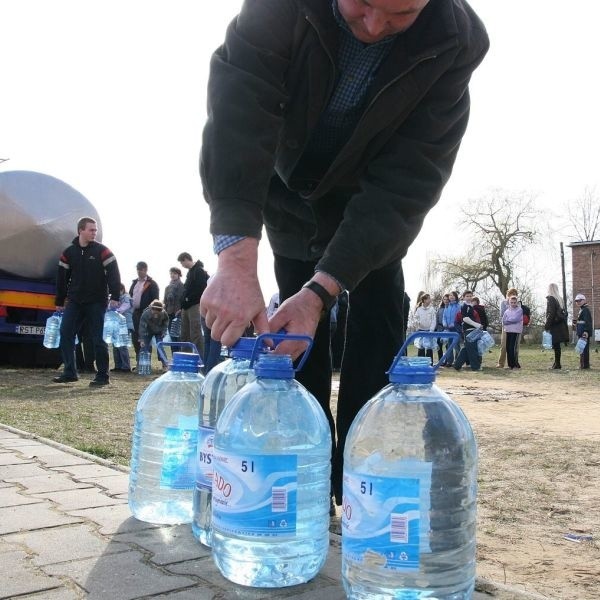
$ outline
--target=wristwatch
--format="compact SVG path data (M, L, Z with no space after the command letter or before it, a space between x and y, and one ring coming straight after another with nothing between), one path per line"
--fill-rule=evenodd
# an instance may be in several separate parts
M337 300L337 296L332 295L320 284L314 281L309 281L301 287L309 289L319 297L323 304L323 308L321 313L321 317L331 310Z

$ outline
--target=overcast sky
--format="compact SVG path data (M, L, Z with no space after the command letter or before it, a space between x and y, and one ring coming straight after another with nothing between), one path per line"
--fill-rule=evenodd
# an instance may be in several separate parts
M125 283L135 277L135 262L144 259L163 290L178 253L184 250L203 260L210 273L216 267L197 167L202 127L205 119L205 93L209 56L222 41L226 25L241 5L240 0L220 0L216 2L136 0L1 0L0 45L2 93L0 97L0 158L10 158L0 169L41 171L64 180L87 197L97 208L103 221L104 241L117 255ZM600 137L597 30L600 19L600 1L585 0L569 3L556 0L527 0L515 1L473 0L472 4L486 24L491 40L490 53L471 81L472 118L450 182L405 262L408 293L415 298L428 256L439 252L460 253L462 240L452 229L461 203L481 197L492 187L534 192L542 206L566 218L566 203L581 195L586 186L599 186L597 141ZM275 289L267 240L261 244L261 278L266 301ZM548 278L559 280L558 252L547 266ZM549 279L541 278L539 293L543 296Z

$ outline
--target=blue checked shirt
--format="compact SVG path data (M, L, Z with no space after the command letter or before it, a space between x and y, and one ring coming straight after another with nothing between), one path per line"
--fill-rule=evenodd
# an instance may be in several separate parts
M394 37L390 36L374 44L365 44L356 39L339 12L336 0L332 0L332 6L334 17L339 26L339 49L337 59L338 76L333 93L326 108L321 117L305 152L320 162L331 162L343 145L347 142L362 114L368 90L382 61L390 50ZM213 240L215 253L219 254L222 250L242 240L245 236L225 235L214 235Z

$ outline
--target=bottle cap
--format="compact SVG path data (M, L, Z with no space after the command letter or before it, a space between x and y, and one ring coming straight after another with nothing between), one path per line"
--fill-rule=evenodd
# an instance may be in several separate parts
M261 354L258 358L254 366L255 374L257 378L286 379L294 379L294 366L290 355L265 354Z
M256 338L252 337L242 337L231 347L230 352L231 357L236 358L248 359L249 361L252 357L252 353L256 342Z
M428 357L408 357L402 356L393 364L392 368L389 372L389 380L391 383L414 384L426 384L435 382L436 370L431 365L431 359Z
M171 371L186 372L191 372L198 373L200 366L200 357L198 354L181 352L173 352L173 359L171 367Z

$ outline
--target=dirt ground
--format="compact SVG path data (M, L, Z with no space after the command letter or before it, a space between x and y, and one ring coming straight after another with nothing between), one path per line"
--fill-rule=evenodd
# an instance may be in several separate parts
M555 599L566 600L600 599L600 389L565 374L550 372L545 381L529 381L519 373L499 381L467 373L451 378L440 377L438 382L460 405L471 422L478 441L480 461L478 515L478 576ZM592 536L590 541L569 541L565 534Z

